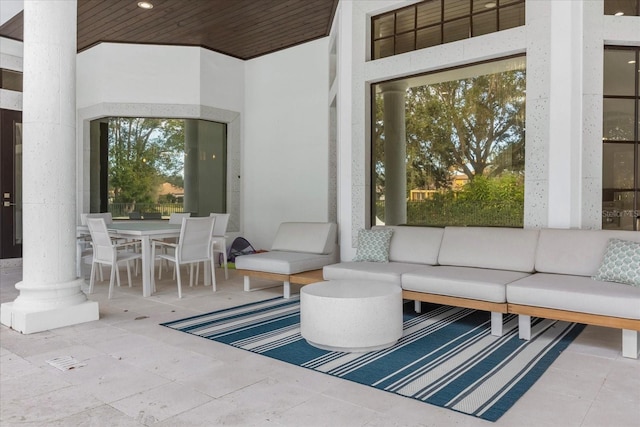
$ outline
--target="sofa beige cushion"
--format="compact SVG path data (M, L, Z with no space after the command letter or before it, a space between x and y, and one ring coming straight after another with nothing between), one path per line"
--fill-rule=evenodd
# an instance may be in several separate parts
M541 229L536 255L535 269L539 272L587 276L595 275L602 262L609 239L614 238L640 242L640 233L631 231L605 230L563 229Z
M319 269L328 264L334 263L336 259L334 254L313 254L302 252L273 251L240 256L236 257L236 268L240 270L247 270L258 271L281 274L294 274L307 271Z
M372 262L342 262L337 264L328 265L323 268L323 274L324 280L365 280L378 281L400 285L402 274L408 272L421 268L425 268L424 265L419 264L395 262L384 263Z
M538 239L539 230L495 227L446 227L438 257L438 264L444 265L472 267L527 272L534 272L536 246Z
M507 288L507 298L509 303L539 307L633 319L640 319L640 288L618 283L598 281L586 276L542 273L537 273L509 284Z
M389 261L396 262L416 263L434 265L438 263L438 255L445 228L412 226L384 226L393 230L393 235L390 242ZM384 227L376 226L371 229L383 228Z
M449 296L480 300L498 303L506 303L506 284L530 275L524 272L452 266L438 266L419 269L402 275L402 289L407 290Z
M275 251L299 252L317 254L328 254L334 252L337 244L337 225L333 223L293 222L283 222L279 227L270 250Z

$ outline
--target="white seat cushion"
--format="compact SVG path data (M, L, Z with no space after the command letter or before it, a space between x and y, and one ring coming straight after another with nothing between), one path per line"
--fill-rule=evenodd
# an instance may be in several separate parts
M372 229L388 228L393 230L393 234L391 238L389 253L389 261L426 264L433 265L437 264L440 247L445 228L412 226L374 226Z
M507 285L507 298L509 303L587 313L625 318L640 319L640 288L618 283L598 281L585 276L539 273L530 276L514 282Z
M271 251L261 253L238 256L235 261L236 269L241 269L281 274L294 274L306 271L319 269L328 264L335 263L335 254L312 254L301 252Z
M434 267L427 267L407 273L402 275L402 289L433 294L481 300L498 303L506 303L506 285L514 281L528 276L528 273L504 270L498 270L451 266L438 266Z
M420 268L424 268L423 265L418 264L394 262L385 263L371 262L344 262L336 264L328 265L323 268L323 276L325 280L363 280L378 281L400 285L402 274Z

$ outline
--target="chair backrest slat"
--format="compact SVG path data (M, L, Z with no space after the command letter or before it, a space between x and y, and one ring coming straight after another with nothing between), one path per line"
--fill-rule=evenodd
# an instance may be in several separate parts
M104 218L87 218L87 223L91 236L93 247L94 259L102 262L109 263L113 262L114 252L110 237L106 225Z
M200 261L208 259L213 255L211 253L212 249L211 247L212 235L215 222L215 217L201 217L196 218L183 218L176 256L179 263L184 263Z
M87 219L90 218L103 218L106 224L110 224L113 222L112 213L110 212L107 212L103 213L85 213L81 214L81 224L83 225L87 225Z
M213 236L225 236L226 232L230 215L229 213L210 213L210 216L216 218L213 231Z
M190 217L191 213L187 212L189 213L171 213L169 220L169 224L181 224L183 218L187 218Z

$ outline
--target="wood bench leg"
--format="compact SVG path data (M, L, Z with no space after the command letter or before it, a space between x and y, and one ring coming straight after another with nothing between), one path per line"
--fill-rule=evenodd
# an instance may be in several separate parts
M622 355L627 358L638 359L639 351L639 338L640 332L634 330L622 329Z
M421 302L422 301L416 300L414 302L414 308L415 312L419 314L422 313Z
M244 275L244 291L249 292L267 289L274 287L280 286L279 282L274 284L269 284L265 286L251 288L250 283L250 276ZM291 294L290 287L290 281L283 281L284 285L283 293L283 297L289 299Z
M519 335L519 339L530 340L531 336L531 316L525 315L520 314L518 318Z
M491 312L491 335L499 337L503 335L503 317L502 313L498 312Z

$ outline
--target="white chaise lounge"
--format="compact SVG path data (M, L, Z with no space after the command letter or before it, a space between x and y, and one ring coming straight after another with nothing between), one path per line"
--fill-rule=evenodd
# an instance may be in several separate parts
M284 222L279 227L270 251L254 254L239 256L235 261L237 271L244 276L244 290L249 291L277 285L272 285L255 288L250 287L250 277L271 280L282 281L284 286L283 293L285 298L289 298L291 293L290 289L291 277L299 273L322 269L326 265L338 262L337 227L336 223L304 222Z

